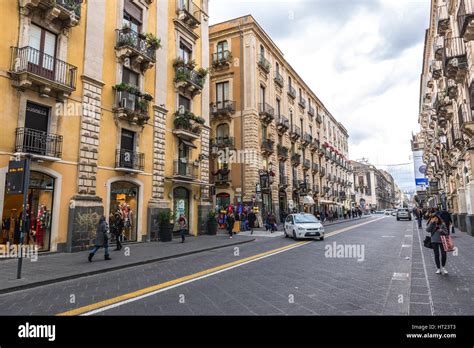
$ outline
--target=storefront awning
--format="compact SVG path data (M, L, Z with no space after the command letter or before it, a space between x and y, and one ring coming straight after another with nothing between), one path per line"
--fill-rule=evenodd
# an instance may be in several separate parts
M308 195L303 198L303 204L308 205L314 205L315 203L314 199L310 196L309 197Z

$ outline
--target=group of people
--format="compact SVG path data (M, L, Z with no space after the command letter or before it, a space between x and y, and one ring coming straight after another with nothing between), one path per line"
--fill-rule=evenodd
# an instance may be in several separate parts
M339 218L349 219L356 218L361 218L363 214L362 210L359 208L353 208L344 211L340 217L338 213L338 212L331 210L326 211L322 210L321 212L318 210L314 212L314 215L322 222L328 221L331 222L338 219Z
M108 249L109 243L109 232L113 236L116 243L116 251L123 249L122 242L125 238L124 234L124 230L130 231L133 221L133 214L129 204L124 203L120 203L114 212L109 215L109 224L107 224L105 216L100 217L96 232L96 237L94 241L94 247L89 254L88 259L92 263L92 259L98 250L103 246L105 253L105 260L111 260Z
M225 218L226 224L226 229L231 239L236 232L234 227L237 221L239 222L240 226L239 231L246 231L250 230L252 235L256 225L257 217L254 211L251 209L247 210L245 209L239 214L237 213L235 214L231 211L227 213Z
M447 252L443 245L442 236L448 236L455 231L450 213L445 210L439 210L435 208L423 209L417 207L412 210L418 222L418 228L422 228L422 222L424 218L426 221L426 230L430 235L430 245L433 249L435 262L437 270L436 269L436 274L449 274L445 267L447 260Z

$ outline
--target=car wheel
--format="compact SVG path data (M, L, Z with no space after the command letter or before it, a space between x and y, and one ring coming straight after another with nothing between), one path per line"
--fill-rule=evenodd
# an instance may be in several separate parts
M296 233L297 232L293 231L293 238L296 242L298 239L296 235Z
M289 237L286 231L286 228L284 228L284 236L285 238L289 238Z
M397 217L397 221L400 221L399 217L398 219Z
M325 236L319 238L320 241L324 241L324 237Z

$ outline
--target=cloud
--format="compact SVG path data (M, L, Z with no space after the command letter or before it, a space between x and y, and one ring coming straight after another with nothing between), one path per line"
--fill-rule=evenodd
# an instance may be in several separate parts
M411 153L410 143L411 133L420 129L417 123L418 107L419 79L422 61L424 34L429 21L430 0L375 0L371 1L359 0L270 1L260 0L210 0L210 18L211 24L251 13L282 51L286 59L318 96L336 119L342 122L349 133L349 151L351 159L367 158L374 164L401 164L409 162ZM412 166L406 165L399 167L405 172L394 175L406 186L412 176Z

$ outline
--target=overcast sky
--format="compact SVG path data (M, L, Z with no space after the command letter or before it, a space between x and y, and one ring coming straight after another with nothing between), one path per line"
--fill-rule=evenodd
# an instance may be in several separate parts
M381 165L407 163L412 161L410 143L411 133L419 129L417 122L419 90L419 80L423 55L424 33L429 21L429 0L270 0L210 0L209 16L211 24L248 14L254 17L282 51L286 59L318 96L336 119L342 122L349 132L349 149L350 159L368 158L370 162L390 171L403 190L414 186L412 165L385 167Z

